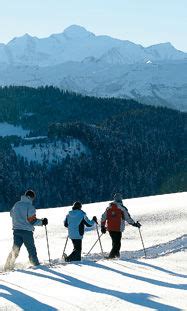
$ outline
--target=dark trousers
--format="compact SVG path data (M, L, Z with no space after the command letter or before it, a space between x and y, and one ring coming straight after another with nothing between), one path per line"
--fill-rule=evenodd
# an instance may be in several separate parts
M80 261L81 259L82 243L82 239L73 239L71 240L73 244L73 246L74 248L72 253L66 258L66 261Z
M14 230L13 233L13 245L12 250L9 255L6 262L5 267L5 269L13 269L15 262L15 261L19 254L21 246L24 244L27 250L29 255L29 259L32 265L37 265L39 264L39 260L38 259L32 231L22 230Z
M110 258L119 257L120 255L121 242L122 234L121 232L111 231L109 231L110 236L112 240L112 248L109 255Z

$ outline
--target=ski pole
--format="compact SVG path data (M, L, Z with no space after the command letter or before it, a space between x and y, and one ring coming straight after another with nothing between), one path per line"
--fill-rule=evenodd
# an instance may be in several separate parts
M50 254L49 245L48 236L47 227L45 224L45 230L46 236L47 246L48 252L49 264L51 267L51 261Z
M103 234L102 232L100 235L93 245L89 251L86 255L87 257L89 255L92 250L99 240Z
M144 244L141 232L140 228L138 228L139 230L139 232L142 244L145 256L146 259L146 253Z
M64 247L62 257L63 257L65 252L68 240L68 236L67 236Z
M96 229L98 237L98 238L100 245L102 255L104 258L104 254L102 245L100 237L98 228L98 224L96 224Z

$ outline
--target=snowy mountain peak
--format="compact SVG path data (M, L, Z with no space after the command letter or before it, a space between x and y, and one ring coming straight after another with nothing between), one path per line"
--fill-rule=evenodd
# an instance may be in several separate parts
M167 43L162 43L150 46L146 48L147 52L152 54L153 57L162 60L164 59L165 61L168 60L183 60L187 58L187 53L185 53L181 51L176 49L170 42L165 42Z
M86 30L84 27L76 25L72 25L68 27L64 30L63 34L67 37L74 39L77 38L82 38L87 37L94 36L94 34Z
M153 49L151 48L158 49L162 49L167 50L165 49L169 50L168 49L176 51L178 50L169 42L163 42L165 43L161 43L149 46L148 48Z
M173 56L176 56L177 53L179 55L185 57L185 55L186 53L177 49L169 42L164 42L166 43L161 43L157 44L147 47L148 50L155 50L159 51L159 52L164 54L164 52L169 52L173 54Z
M146 103L152 103L160 105L166 105L186 111L187 85L187 76L186 71L187 61L187 53L178 50L169 42L153 45L149 47L144 47L126 40L120 40L104 35L95 35L81 26L76 25L72 25L59 34L53 34L46 38L41 38L33 37L28 34L15 38L5 45L0 43L0 85L26 85L30 86L53 85L73 91L96 96L109 96L129 98L133 98ZM47 72L44 67L48 67Z
M24 38L32 38L32 36L27 33L26 33L21 37Z
M8 42L7 46L16 45L24 44L33 39L34 38L27 33L22 36L13 38L12 40Z

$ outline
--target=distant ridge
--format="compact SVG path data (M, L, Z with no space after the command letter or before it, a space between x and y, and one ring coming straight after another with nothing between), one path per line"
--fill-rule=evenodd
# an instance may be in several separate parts
M33 37L26 33L26 34L20 37L13 38L8 44L0 44L0 62L5 64L41 66L51 66L69 61L81 61L88 57L94 57L98 59L104 59L104 55L107 55L105 61L110 63L109 55L111 54L111 50L115 50L117 54L121 54L121 63L125 64L144 63L148 61L180 60L187 59L187 53L177 50L172 44L167 42L150 46L146 48L138 44L133 43L127 40L123 40L115 39L109 36L100 35L96 36L91 32L87 31L83 26L71 25L61 33L57 34L53 34L46 38L41 38ZM115 58L113 54L112 58L113 63L115 63ZM119 62L118 55L116 61Z
M46 38L41 38L33 37L28 34L13 39L7 44L0 44L0 85L23 85L35 87L45 85L50 85L88 95L106 97L111 97L132 98L146 104L161 105L170 107L184 111L187 111L187 53L178 50L169 42L152 45L147 47L125 40L120 40L104 35L97 36L91 32L87 31L83 26L71 25L61 33L57 34L53 34Z

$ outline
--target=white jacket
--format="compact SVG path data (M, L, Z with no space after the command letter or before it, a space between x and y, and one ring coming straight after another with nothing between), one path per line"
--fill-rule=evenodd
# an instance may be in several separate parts
M28 197L24 195L22 197L21 195L21 200L15 203L15 204L11 210L10 213L11 218L12 216L12 222L13 230L21 230L34 231L34 226L39 225L39 226L42 225L42 220L37 219L36 216L36 210L34 206L32 204L32 200Z

